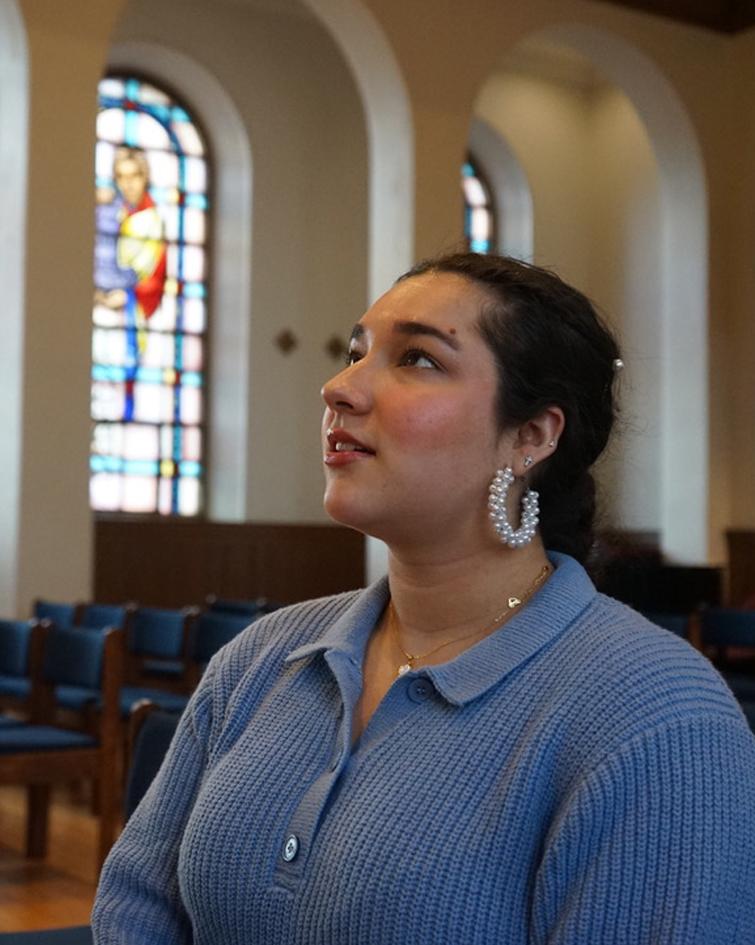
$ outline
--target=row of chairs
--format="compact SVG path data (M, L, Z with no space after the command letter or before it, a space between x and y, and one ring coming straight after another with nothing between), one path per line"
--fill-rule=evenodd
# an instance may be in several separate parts
M36 619L0 623L0 784L27 785L26 851L29 856L45 856L50 783L90 779L96 786L95 802L99 817L98 865L102 862L116 834L121 781L124 722L135 703L148 699L166 711L181 712L204 665L214 653L271 605L234 613L219 610L175 611L105 605L69 606L40 602L35 605ZM161 677L162 663L168 663L167 672Z
M117 627L123 630L126 638L124 681L121 693L121 712L126 717L132 704L140 699L149 698L168 711L181 710L196 686L203 671L212 656L251 622L277 606L264 599L250 601L213 598L208 599L203 610L192 606L181 610L106 604L71 604L37 600L34 605L34 618L51 620L58 627L80 627L92 630ZM88 694L62 691L61 703L79 711L81 698L89 698ZM3 690L0 680L0 696Z

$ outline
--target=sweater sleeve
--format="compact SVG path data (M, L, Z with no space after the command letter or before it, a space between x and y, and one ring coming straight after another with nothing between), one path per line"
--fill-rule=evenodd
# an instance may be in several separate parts
M96 945L187 945L193 941L190 922L182 903L178 886L177 867L179 849L185 825L191 811L205 769L211 716L211 668L183 714L163 764L140 804L129 820L104 864L92 915L92 929Z
M629 742L579 781L551 826L534 886L531 923L533 945L755 945L755 739L742 720L735 717L686 717L669 722Z

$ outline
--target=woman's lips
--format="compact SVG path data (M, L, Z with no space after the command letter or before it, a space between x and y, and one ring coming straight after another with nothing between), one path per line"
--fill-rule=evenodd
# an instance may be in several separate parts
M327 446L324 456L325 464L331 466L341 466L357 461L370 458L375 455L374 451L347 431L343 429L328 429L326 434Z
M374 453L357 450L348 450L330 451L325 451L324 458L324 463L328 466L334 467L347 465L351 463L370 459L374 457Z

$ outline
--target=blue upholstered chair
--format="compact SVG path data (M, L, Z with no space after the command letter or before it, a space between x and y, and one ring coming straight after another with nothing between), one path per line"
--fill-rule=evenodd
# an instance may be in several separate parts
M74 927L48 930L21 932L0 933L0 945L92 945L93 939L91 928L87 925Z
M127 649L128 655L126 678L129 685L162 688L187 691L192 628L199 611L195 608L179 610L140 607L133 613L129 626Z
M247 615L249 623L258 617L276 610L280 605L263 597L252 599L241 599L221 598L213 594L207 596L205 604L208 611L218 613L232 615Z
M710 654L737 698L742 702L755 703L755 611L724 608L712 608L702 611L700 617L700 632L702 649ZM737 659L732 659L729 648L735 648L742 655ZM748 650L752 652L749 659L746 654Z
M31 670L35 657L40 660L44 634L42 622L35 620L22 621L8 620L0 620L0 708L19 710L27 714L30 710L31 690Z
M671 632L680 637L687 639L689 635L690 623L690 616L685 614L658 612L647 612L643 611L643 615L651 622Z
M179 716L155 710L155 705L148 703L140 703L130 718L130 753L131 763L124 804L124 815L127 820L146 791L158 770L175 731ZM93 945L92 931L88 925L67 928L38 931L0 933L0 945Z
M155 703L145 700L135 704L129 718L129 772L124 797L124 819L128 819L136 808L152 782L161 765L173 737L181 714L162 710Z
M47 620L59 627L71 627L77 625L81 605L77 603L58 602L41 599L36 599L33 605L33 617L38 620Z
M102 699L101 683L102 663L102 647L98 645L95 638L102 635L102 631L83 628L68 628L62 629L55 627L48 637L45 648L43 664L45 680L51 683L56 707L71 711L63 717L69 727L88 730L93 730L96 724L96 715L100 711Z
M141 686L125 685L121 693L121 715L125 718L136 703L142 700L149 700L166 712L179 712L183 710L191 693L198 683L204 669L212 656L223 646L249 625L251 621L248 615L208 612L204 612L194 619L190 628L190 650L188 659L181 666L181 673L176 675L174 686L169 689L164 682L162 687L156 688L147 684ZM147 674L151 664L147 661Z
M244 613L206 611L199 615L194 628L191 658L192 662L192 669L196 676L192 681L193 685L197 684L201 675L212 656L235 637L256 619ZM257 617L262 616L258 612Z
M44 629L43 657L34 668L32 679L31 721L0 727L0 784L18 784L27 786L27 817L26 848L28 856L43 856L46 848L50 784L90 778L97 785L100 823L98 846L98 866L102 862L115 836L119 788L118 766L120 737L119 699L123 660L123 635L121 631L109 630L102 633L53 627ZM95 730L91 732L74 731L56 724L55 691L59 685L87 688L96 681L100 695Z
M77 625L92 629L104 629L108 627L116 627L127 632L129 622L136 608L133 604L118 605L92 602L81 605L77 617Z

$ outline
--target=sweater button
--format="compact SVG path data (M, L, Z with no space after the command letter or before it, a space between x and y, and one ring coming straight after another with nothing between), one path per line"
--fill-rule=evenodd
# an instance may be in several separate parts
M423 677L419 677L412 680L407 688L407 694L412 701L419 703L426 701L432 695L433 687L429 679Z
M283 848L282 857L285 862L292 862L296 857L299 850L299 841L296 835L290 834L286 840Z

